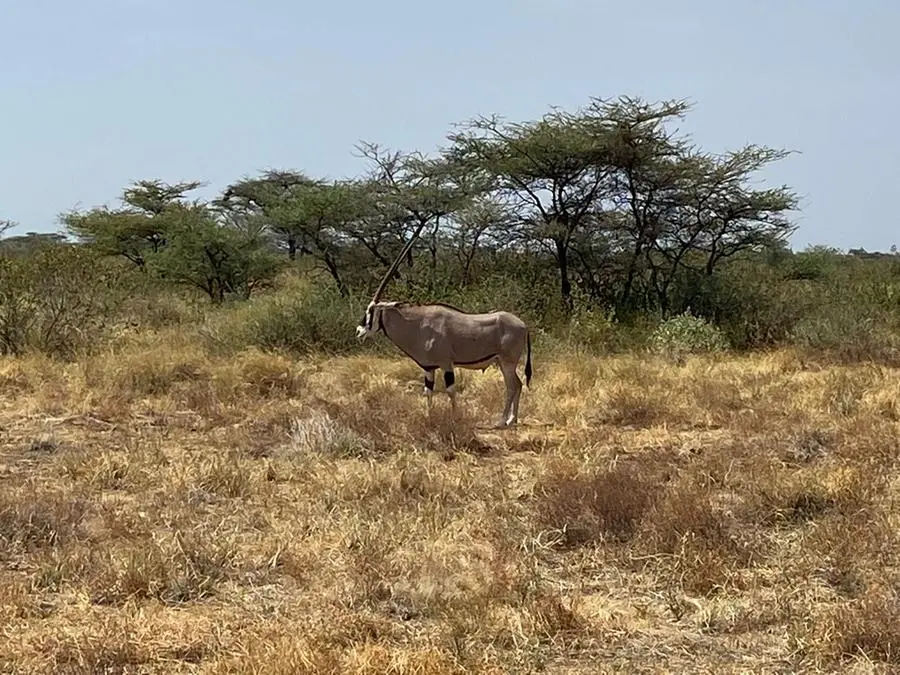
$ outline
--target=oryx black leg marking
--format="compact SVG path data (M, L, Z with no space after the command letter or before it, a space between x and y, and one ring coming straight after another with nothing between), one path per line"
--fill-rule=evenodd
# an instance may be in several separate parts
M424 391L427 402L427 409L430 413L433 403L432 399L435 381L435 368L424 368L425 371L424 376Z
M452 408L455 409L456 405L455 378L455 372L451 369L444 371L443 375L446 391L450 399Z

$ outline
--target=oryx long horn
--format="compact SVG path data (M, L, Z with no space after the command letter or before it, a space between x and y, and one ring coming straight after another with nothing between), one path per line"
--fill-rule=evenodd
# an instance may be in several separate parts
M392 276L396 271L404 257L408 254L411 249L413 244L419 235L425 224L423 220L413 234L409 241L405 244L403 249L394 261L387 271L375 292L372 299L373 304L377 302Z

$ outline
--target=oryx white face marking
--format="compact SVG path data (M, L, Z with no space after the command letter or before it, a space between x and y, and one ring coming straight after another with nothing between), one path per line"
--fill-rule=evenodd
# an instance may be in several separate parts
M374 324L374 303L370 302L366 309L363 319L357 327L356 332L357 339L362 340L368 336L375 332L373 324Z

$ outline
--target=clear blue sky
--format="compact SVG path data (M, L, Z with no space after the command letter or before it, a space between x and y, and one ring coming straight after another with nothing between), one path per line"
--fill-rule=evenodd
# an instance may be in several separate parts
M595 96L637 95L648 99L689 98L697 104L683 128L708 150L724 150L752 142L801 151L766 172L767 181L790 184L804 197L794 249L813 243L881 250L900 242L900 223L894 203L900 142L894 128L900 97L900 4L892 0L731 0L610 2L599 0L491 0L432 3L407 0L311 2L280 0L4 0L0 8L0 216L21 223L16 232L57 230L59 211L115 203L123 187L137 179L206 180L210 186L197 196L211 196L233 180L269 168L294 168L329 177L349 176L363 169L352 148L362 138L395 148L430 150L443 143L452 123L489 112L520 120L537 118L553 104L574 109Z

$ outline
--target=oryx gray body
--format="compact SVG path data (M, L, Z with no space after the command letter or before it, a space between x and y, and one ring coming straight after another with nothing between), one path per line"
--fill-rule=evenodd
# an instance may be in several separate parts
M508 426L517 422L522 383L516 372L520 359L526 354L525 371L526 384L530 383L532 371L530 333L525 323L518 317L508 311L494 311L486 313L469 313L444 304L415 304L400 302L373 302L369 304L357 330L357 336L361 339L380 331L425 371L425 390L430 408L434 385L435 372L438 368L443 371L446 390L455 406L455 367L484 370L492 365L497 365L503 375L506 387L506 399L502 418L497 426Z

